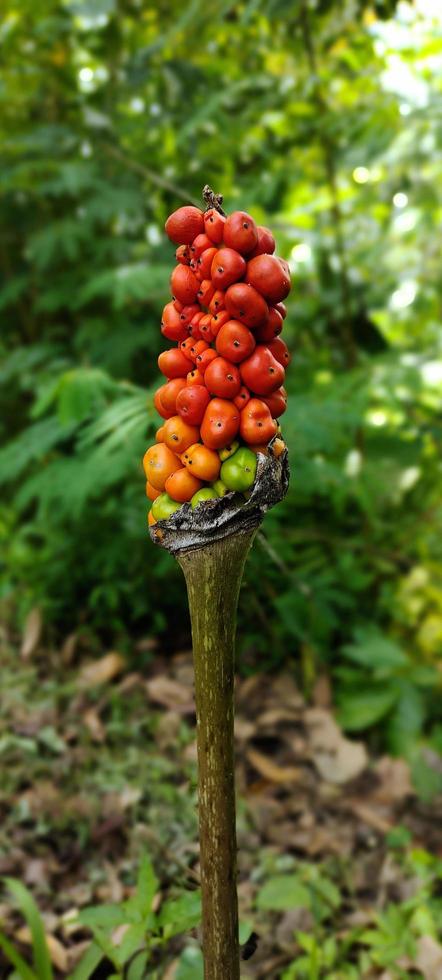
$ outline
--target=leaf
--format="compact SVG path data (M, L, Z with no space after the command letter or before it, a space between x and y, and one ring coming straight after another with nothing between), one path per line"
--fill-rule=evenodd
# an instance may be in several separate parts
M69 980L90 980L97 967L103 958L103 953L99 946L94 942L92 942L81 960L77 965Z
M41 613L38 608L34 608L30 612L26 620L24 629L20 653L22 660L28 660L37 647L41 636L43 624Z
M198 925L201 919L201 898L199 892L187 892L177 899L166 900L162 906L158 918L158 923L163 930L166 938L168 939L180 933L186 932Z
M314 763L323 779L339 785L357 777L367 766L368 758L365 746L360 742L352 741L344 737L332 716L326 709L314 708L306 712L306 722L309 735L309 743Z
M141 861L137 879L136 894L137 904L138 902L141 914L146 915L151 912L152 903L159 886L159 882L150 859L147 855L143 855Z
M86 664L81 670L78 677L78 685L81 687L95 687L103 684L107 684L122 672L126 665L126 661L119 653L112 651L95 661Z
M23 884L15 879L5 877L4 881L16 901L31 931L34 962L39 980L53 980L53 974L51 961L45 936L44 926L37 906L31 894Z
M397 701L398 691L396 685L371 685L364 690L359 688L345 689L338 693L337 699L338 705L338 720L345 730L361 730L370 727L385 717Z
M37 975L26 963L10 941L4 934L0 932L0 947L14 967L21 979L22 980L39 980Z
M78 914L78 921L82 924L92 929L97 926L102 927L110 931L119 926L127 923L128 919L123 905L111 904L104 904L100 906L92 906L81 910Z
M292 783L298 781L301 775L301 770L293 766L281 766L277 764L271 759L254 749L247 750L247 759L256 770L267 780L277 784Z
M256 908L283 911L295 908L310 908L310 895L308 889L298 878L293 875L280 875L271 878L265 883L258 893L256 901Z
M375 629L365 630L360 629L355 631L355 643L342 647L342 651L347 658L371 670L382 670L387 672L407 665L408 657L398 645Z
M203 958L200 949L193 947L188 947L181 955L175 976L175 980L203 980L204 976Z

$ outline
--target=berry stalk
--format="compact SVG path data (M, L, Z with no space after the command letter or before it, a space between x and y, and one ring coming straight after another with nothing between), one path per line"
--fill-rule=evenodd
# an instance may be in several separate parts
M177 557L186 579L191 619L195 678L199 788L199 823L203 924L204 980L239 980L238 910L236 876L236 840L233 724L234 720L234 656L237 603L244 565L255 530L213 542L200 549Z

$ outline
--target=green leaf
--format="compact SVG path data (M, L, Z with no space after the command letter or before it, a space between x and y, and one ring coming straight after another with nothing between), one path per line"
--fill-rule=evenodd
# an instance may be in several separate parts
M180 933L185 932L198 925L201 919L201 898L199 892L188 892L179 898L168 900L162 905L158 918L158 923L163 928L166 939Z
M147 854L144 854L141 860L137 881L137 886L134 898L138 911L143 918L149 914L152 908L152 903L159 887L159 882L152 863Z
M362 730L370 727L386 716L395 704L399 695L398 689L395 684L377 686L371 685L364 690L359 688L349 689L343 689L337 696L339 722L345 730L352 731Z
M293 908L310 908L310 896L308 888L295 876L279 875L269 879L260 890L257 896L256 904L259 909L280 910L289 910Z
M387 673L404 666L409 662L406 654L396 643L375 629L365 630L360 629L355 631L355 642L342 648L342 651L347 658L371 670L382 670Z
M181 955L176 974L175 980L204 980L204 970L202 953L197 947L187 947Z
M78 914L78 921L82 924L90 928L97 926L102 927L110 931L127 922L128 918L123 905L111 904L88 907L82 910Z
M39 980L53 980L52 966L46 940L43 922L36 904L30 892L21 882L11 878L4 878L5 883L18 905L26 921L31 933L35 969Z
M90 978L103 958L103 952L95 942L92 942L84 955L72 974L70 980L90 980Z
M5 955L12 964L21 980L39 980L37 975L26 963L10 941L4 934L0 932L0 948L2 948Z

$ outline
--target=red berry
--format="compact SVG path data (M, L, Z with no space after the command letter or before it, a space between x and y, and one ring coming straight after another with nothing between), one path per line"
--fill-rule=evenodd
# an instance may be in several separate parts
M234 439L239 429L240 417L239 412L233 402L219 398L214 398L209 402L200 429L202 442L209 448L214 450L222 448L230 444Z
M285 372L283 367L275 358L268 348L259 344L250 356L240 366L241 377L244 384L253 392L258 395L269 395L283 384L285 376Z
M195 302L200 284L197 278L190 268L179 263L173 270L170 281L172 294L184 305L191 304Z
M257 226L257 234L258 238L256 246L250 254L249 258L252 258L260 254L273 254L276 247L275 239L270 229L264 226Z
M267 304L261 295L254 287L241 282L233 285L227 290L225 297L225 305L232 318L237 319L244 323L250 329L254 329L264 323L265 323L268 317L268 308Z
M185 339L187 335L187 329L186 324L181 321L180 317L181 315L171 301L163 309L161 325L161 333L168 339L179 342Z
M218 251L214 246L207 249L198 257L196 265L196 273L200 281L210 279L211 273L212 262Z
M177 244L184 244L188 245L192 243L196 236L204 231L204 220L203 213L199 208L192 206L184 206L173 212L168 218L165 225L165 230L170 240Z
M220 398L233 399L239 393L241 386L241 378L237 367L229 361L222 357L217 357L207 366L204 376L204 382L210 393Z
M187 245L180 245L176 250L175 254L177 262L185 265L189 265L191 257L189 253L189 249Z
M231 317L227 310L223 310L211 317L211 322L210 326L211 334L212 338L215 339L217 335L223 324L227 322Z
M213 244L212 242L205 233L197 235L197 236L189 247L189 258L193 258L197 260L203 252L207 249L211 248Z
M209 347L206 350L198 354L196 360L196 365L198 369L204 377L206 369L211 362L217 358L217 352L213 348Z
M256 329L255 336L258 341L265 344L269 344L273 339L281 333L283 322L282 316L275 307L269 307L269 314L267 320L264 324Z
M179 415L187 422L191 425L199 426L203 419L205 411L210 400L210 395L205 385L194 385L186 386L180 391L176 400L176 408Z
M239 321L235 320L228 320L221 328L217 335L215 345L219 354L233 363L239 363L249 357L256 345L253 335L249 329Z
M223 241L226 246L236 250L242 254L248 254L256 247L258 240L257 226L253 218L246 211L236 211L227 217L224 227L224 232Z
M287 405L287 393L284 387L281 387L270 395L261 399L266 404L270 411L273 418L278 418L286 411Z
M223 240L223 233L226 220L225 216L221 215L219 212L212 208L205 212L203 217L204 223L204 231L213 243L220 244Z
M158 365L160 370L167 378L172 379L183 377L187 375L189 364L189 359L177 347L163 352L158 356Z
M246 282L256 289L268 300L273 304L277 303L284 299L290 291L291 287L290 274L287 264L281 259L273 255L262 254L250 259L247 265L246 278Z
M277 428L276 422L272 418L270 411L267 405L259 399L252 398L241 412L240 425L240 434L246 443L255 444L268 443L272 437L276 434Z
M213 296L215 291L211 279L206 279L201 282L197 295L198 300L201 305L208 307Z
M242 386L238 394L234 400L234 404L241 410L246 406L250 399L250 393L248 389L244 386Z
M291 360L291 355L285 343L279 336L274 338L272 342L268 344L268 348L276 359L284 368L287 367Z
M242 278L246 270L246 263L243 257L235 250L228 248L220 248L212 260L211 273L212 282L216 290L224 290L237 281Z

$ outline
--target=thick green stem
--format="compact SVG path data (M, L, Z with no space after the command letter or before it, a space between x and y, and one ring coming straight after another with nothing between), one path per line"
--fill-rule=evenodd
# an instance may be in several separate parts
M255 530L250 530L208 544L201 548L177 556L186 580L191 618L195 676L199 786L200 859L202 889L204 980L240 980L236 873L236 841L233 727L234 719L234 657L237 603L245 561Z

